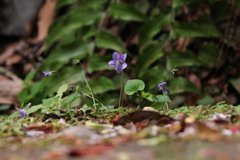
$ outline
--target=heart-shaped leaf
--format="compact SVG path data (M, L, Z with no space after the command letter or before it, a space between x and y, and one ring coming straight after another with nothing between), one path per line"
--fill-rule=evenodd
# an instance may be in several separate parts
M132 80L128 80L126 83L124 90L127 95L131 95L135 93L136 92L141 91L145 88L145 84L142 80L134 79Z

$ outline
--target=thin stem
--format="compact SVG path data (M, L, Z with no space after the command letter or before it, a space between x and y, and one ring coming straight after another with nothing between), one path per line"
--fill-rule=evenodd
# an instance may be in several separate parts
M139 92L137 92L139 99L139 106L141 107L142 98Z
M167 109L169 109L168 106L167 102L165 102ZM164 91L162 90L163 95L165 95Z
M123 101L122 94L123 88L124 74L122 70L121 77L121 81L120 94L119 102L118 107L121 107L121 101L123 106Z
M81 91L80 90L81 93L90 98L94 98L89 95ZM98 99L94 99L98 102L99 102L99 104L103 107L105 107Z
M61 85L61 81L59 73L56 71L52 71L53 73L57 73L59 79L60 87Z
M94 95L92 90L85 77L82 65L79 61L82 71L82 75L86 84L87 84L89 91L90 89L92 100L93 100L93 104L95 111L97 109L96 106Z

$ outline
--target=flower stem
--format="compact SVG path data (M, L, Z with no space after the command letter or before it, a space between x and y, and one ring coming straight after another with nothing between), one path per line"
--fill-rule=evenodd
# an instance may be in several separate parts
M139 105L141 108L142 99L141 95L138 91L137 93L139 98Z
M93 98L89 95L81 91L80 90L81 93L88 97L92 99ZM97 99L94 99L103 107L105 107L102 103L102 102Z
M122 96L123 88L124 74L122 70L121 77L121 81L120 94L119 102L118 107L121 107L121 101L123 106L123 100Z
M59 73L56 71L52 71L53 73L57 73L60 85L61 87L61 82L62 84Z
M94 94L92 90L85 77L82 65L79 61L82 71L82 75L84 79L85 83L86 83L89 90L90 91L93 102L94 109L97 110L96 104L95 101Z
M167 109L169 109L168 104L169 103L165 102ZM164 91L162 91L163 95L165 95Z

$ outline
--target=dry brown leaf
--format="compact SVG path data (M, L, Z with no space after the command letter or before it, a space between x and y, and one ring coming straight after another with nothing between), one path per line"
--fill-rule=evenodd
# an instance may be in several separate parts
M46 37L48 33L48 29L52 23L54 19L55 15L55 8L57 1L58 0L46 0L46 1L42 8L40 9L39 14L39 20L37 25L38 27L38 33L36 38L32 40L29 40L33 43L38 43L44 40Z
M6 47L6 48L0 55L0 64L3 64L6 60L7 58L13 55L16 50L22 50L22 48L25 48L27 44L26 43L25 41L20 41L15 43L14 43Z
M0 74L0 81L6 80L10 80L5 76Z
M147 121L150 123L148 124L157 125L164 125L168 124L173 121L173 119L165 115L162 115L154 111L136 111L131 113L130 113L121 117L115 122L112 123L115 125L125 125L131 123L131 122L136 124L137 123L143 123Z
M216 131L211 129L204 124L200 122L196 122L195 124L194 122L194 126L197 130L197 132L198 138L211 141L215 141L220 139L221 138L221 134Z
M3 80L5 81L0 81L0 104L15 104L13 105L18 106L18 104L17 97L19 93L22 89L22 87L23 89L22 82L15 81L9 80Z
M116 148L112 145L98 144L100 145L90 146L86 148L77 148L70 150L70 151L69 155L76 156L81 156L94 155L98 154L111 150L115 149Z
M22 52L20 53L22 54L15 54L11 56L6 59L6 65L11 66L13 64L15 64L21 61L28 55L34 51L34 48L31 48L27 49Z
M195 76L197 75L193 73L191 73L188 78L189 78L189 82L190 81L194 84L195 84L196 87L201 90L202 87L201 84L199 77Z
M188 45L190 40L190 38L179 37L177 41L176 42L177 45L176 45L175 49L178 50L182 51L186 51Z

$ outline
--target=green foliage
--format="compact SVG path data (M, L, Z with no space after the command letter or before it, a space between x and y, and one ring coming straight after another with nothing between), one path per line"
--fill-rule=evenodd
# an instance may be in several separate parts
M169 68L174 68L175 66L179 66L179 67L183 66L187 66L200 65L200 61L198 60L196 55L190 51L173 51L175 50L168 52L169 59L168 64L168 68L171 69Z
M90 82L88 82L92 89L95 95L96 94L103 93L108 91L116 89L115 88L115 87L112 81L109 79L105 77L102 76L91 80L88 81ZM87 89L83 90L87 93L89 93L89 90Z
M92 1L86 0L66 0L62 1L58 1L56 10L61 12L61 8L66 7L66 14L57 17L51 26L45 44L47 48L44 56L46 57L41 66L34 71L30 72L24 81L25 87L19 95L19 99L21 103L26 103L30 102L37 104L42 102L44 107L49 106L53 108L58 105L83 105L93 106L91 99L94 96L99 97L97 104L115 105L118 99L118 91L120 87L120 76L116 74L114 68L108 65L113 51L127 53L127 60L128 66L124 71L125 80L126 84L124 90L127 95L131 95L129 99L129 104L136 104L140 101L144 105L143 98L147 101L146 105L151 105L154 103L170 102L170 98L166 95L157 95L157 84L166 81L171 92L171 98L175 98L180 94L186 92L195 93L198 97L202 96L199 101L203 103L207 102L214 103L214 99L209 98L210 94L208 87L212 87L206 80L202 80L203 75L202 71L206 70L210 72L206 77L210 78L212 73L216 68L216 63L224 59L220 53L230 49L233 45L228 36L224 40L228 47L219 48L219 38L227 33L223 28L230 19L229 13L228 2L224 0L208 0L204 3L207 7L208 12L202 11L201 7L203 2L198 0L173 0L171 4L166 4L161 1L152 1L146 0L126 2L117 1L101 0ZM59 85L58 80L58 76L45 77L44 80L31 83L29 82L34 81L34 76L39 77L38 71L58 71L62 84L74 85L79 88L80 93L75 92L69 98L62 96L69 93L66 88L55 96L54 95ZM202 88L198 88L195 83L190 82L188 73L194 73L202 84ZM71 64L72 60L81 61L83 69L83 73L92 90L92 94L84 79L79 63ZM240 93L239 89L237 88L238 78L235 77L230 80L231 85ZM238 11L240 3L235 1L234 12ZM136 92L142 99L138 100L134 95ZM147 89L149 92L142 91ZM83 91L86 95L82 94Z
M142 92L142 94L141 94L143 98L145 98L151 102L171 102L170 98L166 95L152 95L151 93L147 92L148 93Z
M147 20L147 17L134 7L133 6L126 3L120 2L116 2L112 1L110 6L109 11L110 16L112 16L114 18L127 21L143 21Z
M90 74L94 72L95 71L107 70L111 70L114 69L114 68L110 66L105 62L110 61L108 60L112 58L111 57L110 55L106 56L104 56L95 54L91 56L90 55L89 60L88 73L90 73Z
M167 12L164 10L157 15L151 19L150 19L140 28L139 33L139 45L142 49L144 45L145 47L145 43L150 40L166 26L170 23L171 16L170 11Z
M240 106L237 106L235 107L229 104L228 103L227 105L225 101L222 101L212 106L205 106L201 105L195 106L184 106L180 108L172 109L174 110L162 111L166 114L172 117L174 117L176 114L181 113L188 115L192 115L196 116L196 119L204 119L209 118L212 114L221 112L225 112L232 115L236 115L239 114L240 108Z
M169 91L170 89L171 93L175 94L173 93L180 93L184 91L194 92L200 94L201 94L198 88L192 83L188 80L182 77L178 77L180 78L176 78L171 81L171 86L170 84Z
M84 13L81 9L79 10L74 10L65 15L54 22L54 23L51 27L49 33L49 35L46 41L46 44L49 48L52 44L52 43L60 38L64 35L68 34L73 30L86 26L92 25L97 22L101 22L100 21L103 15L103 12L95 10L94 11L92 10L84 11Z
M118 51L124 50L123 45L121 39L117 36L113 35L108 32L107 32L102 31L98 33L97 38L97 47L99 47L111 49Z
M153 95L149 92L144 92L145 87L145 83L141 80L137 79L132 79L134 80L128 80L125 85L124 90L124 92L128 95L133 95L134 93L138 94L140 103L147 104L149 102L153 102L153 104L148 104L156 109L163 109L164 104L163 106L162 102L163 103L171 102L170 98L166 95ZM157 103L161 103L160 104L161 107L157 106L153 106ZM146 100L145 102L143 99L143 97ZM143 107L145 106L141 106L139 107Z
M77 92L74 93L69 97L68 98L66 101L66 103L72 104L70 103L72 103L79 98L80 98L81 95Z
M145 48L143 50L140 54L138 58L138 60L136 66L136 72L141 78L141 76L144 72L143 71L147 69L150 65L158 59L162 57L163 56L162 49L164 48L165 44L166 43L162 41L158 41L151 44L150 44Z
M194 3L199 2L199 0L173 0L172 5L173 8L182 7L180 6L188 5Z
M134 79L132 80L128 80L126 83L125 88L124 86L124 91L127 95L131 95L139 91L141 91L145 88L145 84L142 80Z

